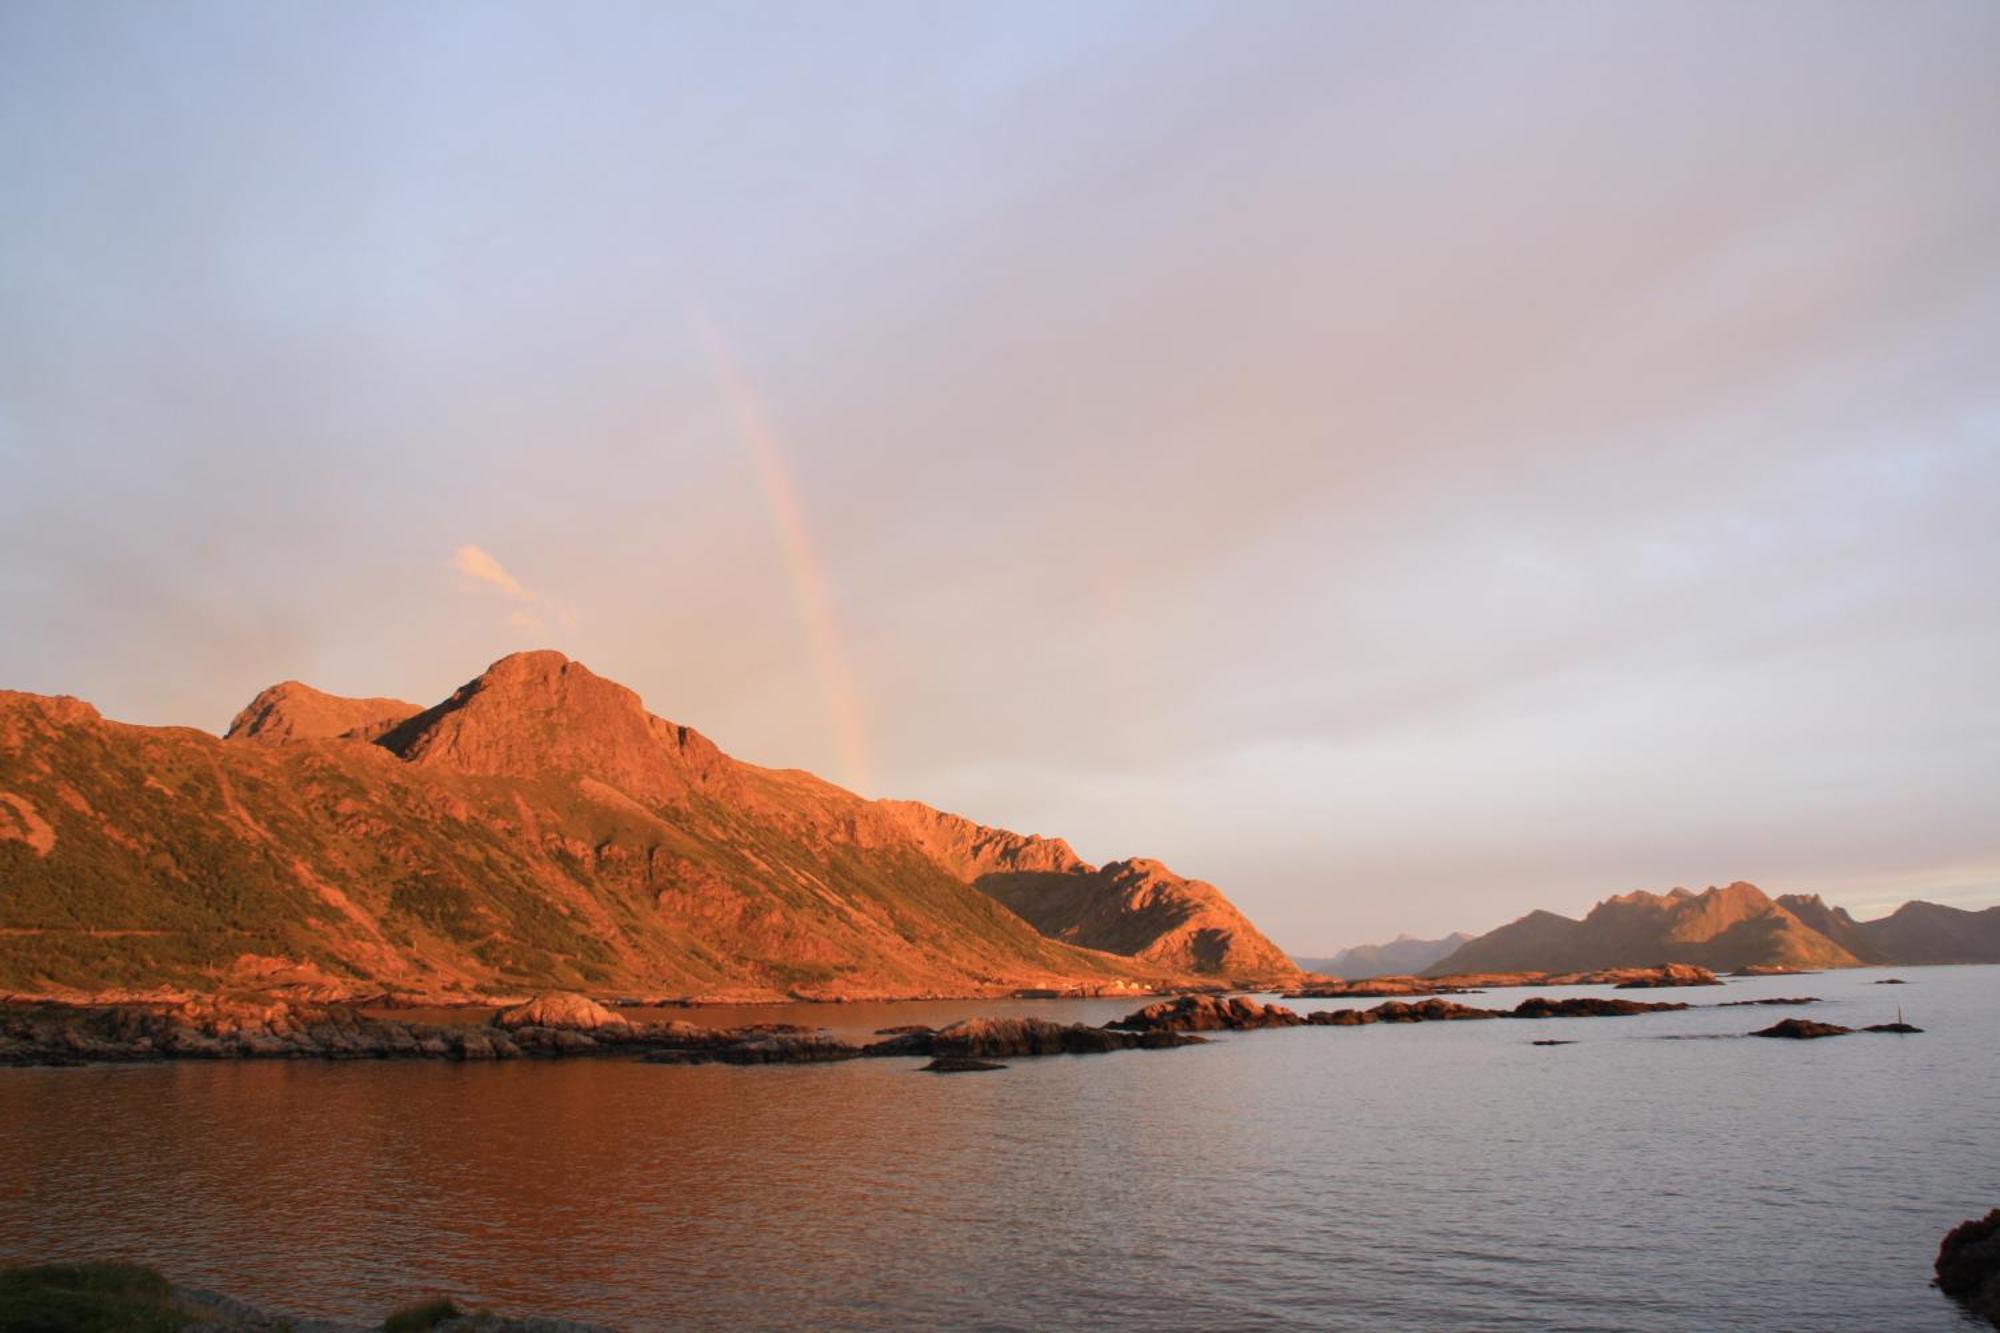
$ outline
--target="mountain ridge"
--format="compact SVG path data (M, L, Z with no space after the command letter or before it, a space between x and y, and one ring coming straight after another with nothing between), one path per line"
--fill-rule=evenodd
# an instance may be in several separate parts
M1864 923L1813 895L1768 896L1754 885L1740 881L1695 893L1683 887L1660 893L1637 891L1606 897L1579 920L1539 909L1471 940L1423 970L1425 975L1583 970L1680 962L1724 971L1748 967L1805 970L1869 965L1938 962L2000 962L2000 906L1976 912L1913 900L1884 918Z
M429 709L393 700L345 700L290 681L260 693L226 735L110 722L80 700L0 692L0 987L30 993L116 988L284 985L333 993L396 990L432 995L510 993L551 986L627 994L761 998L1003 993L1022 988L1123 990L1287 978L1296 970L1214 887L1155 868L1141 903L1127 903L1113 867L1091 867L1059 840L1014 834L911 802L869 801L803 771L767 769L732 759L697 731L650 714L637 694L554 651L509 655ZM1044 932L978 881L1032 874L1071 900Z

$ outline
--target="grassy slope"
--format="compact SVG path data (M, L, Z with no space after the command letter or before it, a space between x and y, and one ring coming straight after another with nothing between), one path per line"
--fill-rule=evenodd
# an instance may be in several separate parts
M306 963L332 981L501 990L556 986L672 995L735 991L905 993L1161 975L1129 960L1056 944L907 845L872 845L846 829L826 790L749 769L758 798L747 807L702 797L661 813L575 779L482 777L408 765L374 746L333 740L276 747L224 742L200 732L51 717L14 695L0 740L0 791L25 800L56 836L45 855L18 836L0 842L0 989L212 986L248 957Z

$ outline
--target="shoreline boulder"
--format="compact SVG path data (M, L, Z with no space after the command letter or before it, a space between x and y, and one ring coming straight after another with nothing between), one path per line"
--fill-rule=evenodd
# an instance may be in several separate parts
M2000 1328L2000 1209L1991 1210L1985 1217L1962 1222L1943 1237L1935 1261L1936 1285L1945 1294L1961 1304L1969 1312Z

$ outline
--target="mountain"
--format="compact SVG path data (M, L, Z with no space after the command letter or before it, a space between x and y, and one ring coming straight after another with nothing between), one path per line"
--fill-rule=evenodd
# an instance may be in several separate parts
M1817 895L1788 894L1777 897L1776 902L1807 926L1833 942L1863 963L1873 963L1885 961L1874 942L1869 938L1867 928L1853 918L1846 909L1829 906Z
M1681 887L1663 895L1635 891L1601 901L1581 922L1541 910L1473 940L1425 970L1434 976L1461 972L1564 971L1681 961L1722 971L1755 964L1806 969L1855 965L1861 960L1811 927L1752 885L1741 882L1695 894Z
M224 738L280 743L285 741L342 737L372 740L422 710L416 705L388 698L352 699L331 695L296 681L286 681L263 690L232 720Z
M1473 938L1469 933L1457 932L1439 939L1423 940L1404 934L1387 943L1351 947L1327 958L1296 957L1294 961L1308 971L1356 979L1417 973L1450 954Z
M1863 923L1814 895L1785 895L1773 900L1753 885L1740 882L1696 894L1679 887L1664 895L1636 892L1607 898L1580 921L1539 910L1469 942L1425 969L1426 975L1536 971L1568 971L1677 962L1727 970L1756 965L1804 970L1882 963L2000 962L2000 907L1977 912L1912 901L1885 918Z
M1286 978L1296 970L1215 888L1139 860L1093 868L1060 842L991 829L913 802L869 801L801 771L766 769L731 759L696 731L649 714L636 694L553 651L508 656L434 707L331 696L292 681L261 692L227 734L113 723L78 699L0 692L0 990L39 994L155 988L293 987L331 995L396 990L442 998L556 987L645 996L822 997L998 993L1025 987L1101 989Z
M1910 901L1886 917L1858 924L1864 941L1877 961L1899 964L2000 963L2000 906L1975 912L1922 901Z

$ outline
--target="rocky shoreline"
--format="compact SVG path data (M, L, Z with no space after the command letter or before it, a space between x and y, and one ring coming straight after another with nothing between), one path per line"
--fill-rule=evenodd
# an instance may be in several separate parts
M929 1059L937 1072L960 1072L997 1059L1161 1049L1201 1043L1203 1032L1475 1020L1616 1017L1690 1009L1686 1001L1646 1002L1608 997L1529 997L1510 1010L1471 1007L1438 996L1306 1013L1244 997L1195 994L1157 1001L1102 1026L1027 1017L976 1017L936 1028L916 1024L878 1030L873 1041L857 1043L793 1023L712 1028L681 1021L637 1022L582 995L553 993L498 1011L481 1024L430 1024L367 1015L351 1007L301 1005L267 998L211 999L176 1005L65 1006L44 1003L0 1005L0 1066L51 1066L167 1060L276 1059L477 1061L624 1055L659 1064L808 1064L871 1058ZM1790 1020L1754 1035L1819 1036L1846 1032L1827 1025ZM1916 1031L1880 1024L1873 1031Z

